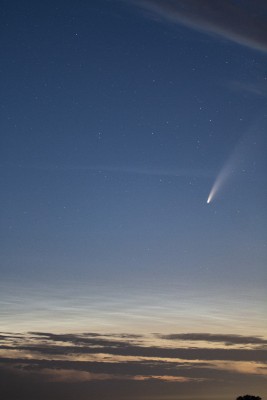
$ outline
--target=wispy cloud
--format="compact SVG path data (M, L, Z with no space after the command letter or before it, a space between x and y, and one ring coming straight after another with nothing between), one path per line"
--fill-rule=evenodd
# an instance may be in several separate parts
M132 0L133 3L160 16L169 20L210 34L214 34L231 41L251 48L265 52L267 51L267 21L266 4L260 0L251 0L247 2L239 2L218 0Z
M47 171L51 171L82 172L86 172L99 175L116 174L123 174L136 175L156 177L174 177L181 178L185 177L202 178L209 178L213 176L213 173L207 169L203 169L183 168L175 168L171 169L163 168L160 169L151 167L139 166L124 166L98 165L41 165L35 166L23 167L26 168L33 168L38 170Z
M246 82L242 81L234 80L233 81L229 81L227 84L230 89L236 92L242 92L240 93L256 96L260 98L266 98L267 96L267 80L264 80L260 82L254 83L246 81Z

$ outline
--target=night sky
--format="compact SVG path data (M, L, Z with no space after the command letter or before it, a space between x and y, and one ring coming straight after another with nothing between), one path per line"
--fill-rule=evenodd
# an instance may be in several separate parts
M185 400L209 399L230 400L247 393L267 397L267 218L266 214L267 52L267 5L265 0L46 0L1 0L0 75L1 180L0 325L0 382L5 400Z

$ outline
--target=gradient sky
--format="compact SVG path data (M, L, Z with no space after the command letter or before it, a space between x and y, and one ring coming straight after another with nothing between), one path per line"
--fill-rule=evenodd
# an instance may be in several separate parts
M118 0L63 1L3 0L1 16L1 181L0 380L5 383L5 400L25 399L158 400L208 398L230 400L248 392L263 397L267 395L267 294L266 145L267 109L267 7L264 1L178 0ZM207 203L210 192L213 200Z

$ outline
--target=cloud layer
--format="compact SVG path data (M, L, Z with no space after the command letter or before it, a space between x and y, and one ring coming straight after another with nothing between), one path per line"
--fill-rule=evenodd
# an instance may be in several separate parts
M150 376L155 375L161 376L169 375L200 379L208 379L209 374L203 374L203 369L217 369L217 362L230 362L265 363L267 358L267 340L258 337L234 335L219 335L204 333L193 333L162 335L156 334L149 337L138 335L102 335L94 333L74 334L60 334L36 332L25 335L2 335L0 348L2 356L1 362L5 364L24 364L31 368L74 369L86 371L93 373L109 373ZM169 341L179 341L189 342L184 346L169 345ZM220 347L214 347L215 342L221 343ZM238 348L232 346L236 345L243 345ZM206 341L204 348L201 342ZM194 346L190 343L196 342Z

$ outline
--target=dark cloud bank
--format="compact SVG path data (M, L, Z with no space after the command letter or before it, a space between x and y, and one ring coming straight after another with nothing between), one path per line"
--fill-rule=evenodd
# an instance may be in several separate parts
M232 335L217 335L205 333L193 333L162 335L154 334L154 340L161 339L162 346L153 346L153 336L148 340L140 335L102 335L95 333L73 334L35 333L21 335L1 334L2 357L0 361L0 383L3 390L3 398L9 400L22 399L67 399L120 399L127 398L143 399L152 397L156 399L168 398L178 393L180 398L187 396L198 398L208 393L216 397L222 392L226 398L233 398L240 393L237 388L258 391L266 384L266 377L260 372L267 369L266 340L259 337ZM242 371L230 367L221 368L218 363L233 363L240 362L259 364L258 372ZM170 340L188 342L188 347L169 347ZM190 347L190 341L199 342L200 346ZM83 356L96 357L89 361L81 359ZM214 342L221 343L221 347L213 348ZM117 355L126 358L116 360ZM241 345L241 348L233 348L237 345ZM136 357L132 360L126 357ZM203 341L207 342L203 348Z
M258 344L267 345L267 340L263 339L259 337L252 336L230 335L215 334L203 333L188 333L184 334L179 334L159 335L161 338L169 340L179 340L198 341L217 342L221 342L226 345L243 344Z

